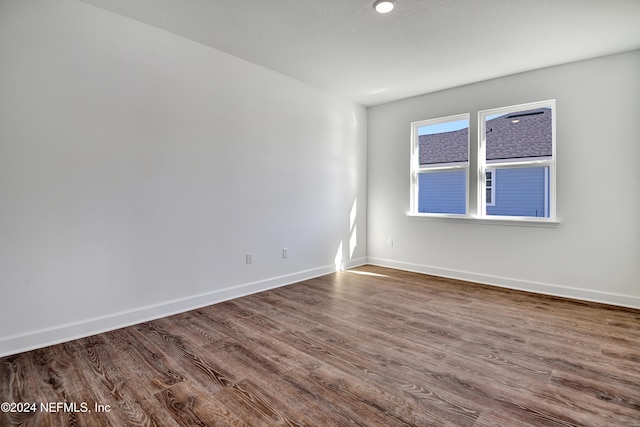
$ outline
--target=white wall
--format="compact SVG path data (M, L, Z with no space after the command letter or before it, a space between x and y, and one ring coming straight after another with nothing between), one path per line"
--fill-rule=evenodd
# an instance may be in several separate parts
M68 0L0 1L0 290L0 356L105 330L327 273L341 263L352 265L366 261L366 110L360 106L226 54L83 3ZM253 253L253 265L244 265L246 252ZM289 248L289 259L281 258L282 247ZM357 228L357 246L349 245ZM350 220L355 203L356 220Z
M371 263L510 287L636 307L640 307L640 51L626 53L510 76L369 108L368 128L368 256ZM557 203L560 225L556 228L538 228L439 220L409 217L409 172L410 122L469 112L474 117L478 110L557 98ZM477 124L473 119L470 131L474 144ZM393 247L386 246L389 237L394 239Z

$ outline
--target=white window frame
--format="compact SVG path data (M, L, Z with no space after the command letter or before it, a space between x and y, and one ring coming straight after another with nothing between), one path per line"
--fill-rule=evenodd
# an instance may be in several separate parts
M411 123L411 163L410 167L411 175L411 183L410 214L416 216L443 217L469 217L469 185L470 141L470 132L468 133L467 148L467 162L463 164L459 163L442 163L426 166L420 166L419 151L419 140L418 129L422 127L456 121L465 120L471 125L471 118L469 113L462 114L432 119L417 121ZM430 213L418 212L419 204L419 182L418 178L421 173L428 173L448 171L458 171L465 170L465 214L445 213Z
M478 112L478 186L478 205L478 217L489 219L506 219L512 221L525 221L556 222L556 216L556 104L555 100L542 101L486 110ZM504 114L546 107L551 108L552 120L552 159L527 158L510 161L486 161L486 117L497 114ZM549 180L544 182L549 189L549 217L498 216L486 214L486 206L492 206L486 204L486 171L498 168L505 168L540 167L549 166ZM495 173L492 185L495 189ZM494 194L491 199L495 203Z

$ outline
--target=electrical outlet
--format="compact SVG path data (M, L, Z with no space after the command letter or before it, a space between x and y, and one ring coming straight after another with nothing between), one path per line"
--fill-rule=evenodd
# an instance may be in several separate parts
M288 248L283 248L282 251L282 258L288 258Z
M393 247L393 238L388 238L387 242L387 246L389 247Z
M251 253L247 253L245 256L246 262L246 264L252 264L252 255Z

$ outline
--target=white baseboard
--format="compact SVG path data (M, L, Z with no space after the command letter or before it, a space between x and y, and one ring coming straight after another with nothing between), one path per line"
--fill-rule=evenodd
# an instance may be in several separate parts
M339 270L344 270L353 268L367 264L367 258L365 257L361 257L363 258L352 259L341 263ZM335 266L332 266L333 268L332 272L336 270Z
M465 271L431 266L387 259L368 257L368 264L414 272L484 284L518 290L548 295L570 298L578 300L601 303L631 308L640 309L640 297L600 291L596 291L574 287L561 286L551 284L476 273Z
M229 300L329 274L336 271L336 265L329 265L280 276L230 287L202 294L196 295L99 317L79 321L8 336L0 337L0 357L2 357L77 339L180 313ZM366 263L366 258L359 258L343 263L340 268L352 268Z

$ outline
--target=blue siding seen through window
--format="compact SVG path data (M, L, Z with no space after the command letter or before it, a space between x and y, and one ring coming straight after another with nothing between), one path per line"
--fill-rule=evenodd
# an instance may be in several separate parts
M502 168L495 169L493 184L495 191L495 206L486 206L486 215L537 217L549 217L549 167Z
M422 173L418 174L418 212L423 213L466 214L466 182L467 180L466 171L457 171L449 171Z

